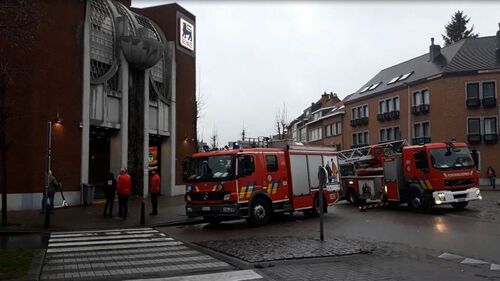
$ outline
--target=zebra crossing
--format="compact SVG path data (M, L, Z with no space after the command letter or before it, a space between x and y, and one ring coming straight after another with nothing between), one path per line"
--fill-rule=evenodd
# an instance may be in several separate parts
M455 262L466 265L485 266L491 271L494 271L499 272L500 270L500 265L477 259L462 256L450 253L445 252L438 256L438 258L439 258Z
M212 272L226 271L233 272L231 276L237 274L233 267L226 263L188 247L183 243L172 238L152 228L127 228L107 230L68 232L55 232L51 233L40 277L41 280L110 280L163 278L205 272ZM247 271L243 276L251 276ZM253 280L251 279L234 279L230 280ZM197 275L197 279L203 275Z

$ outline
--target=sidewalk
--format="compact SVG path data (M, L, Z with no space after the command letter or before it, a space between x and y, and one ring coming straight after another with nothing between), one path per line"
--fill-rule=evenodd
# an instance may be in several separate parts
M103 217L104 201L100 199L89 206L71 206L67 208L60 208L56 209L50 219L50 229L44 228L44 224L45 214L40 214L39 210L19 211L8 211L8 221L10 225L6 227L0 226L0 233L5 232L38 232L42 231L96 229L115 228L135 226L140 226L140 214L142 198L132 197L129 200L129 212L128 217L124 222L116 217L111 218L107 217ZM200 218L191 219L186 216L184 207L185 205L183 196L168 197L166 196L159 196L159 214L156 216L149 216L151 206L149 198L145 203L145 226L151 226L194 222L203 220ZM118 203L116 199L113 208L113 215L116 216L118 211Z

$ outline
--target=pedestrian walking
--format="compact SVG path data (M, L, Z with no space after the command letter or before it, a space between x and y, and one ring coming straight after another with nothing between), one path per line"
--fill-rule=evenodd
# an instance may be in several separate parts
M158 214L158 197L160 194L160 177L156 169L153 169L151 173L151 177L149 183L149 190L151 199L152 211L149 215L154 216Z
M127 172L126 168L122 168L118 177L117 184L117 191L119 202L119 212L118 216L123 220L127 219L128 211L128 201L130 194L130 193L132 186L132 181L130 176Z
M50 213L53 214L54 212L54 202L55 194L60 188L60 184L56 178L53 174L52 171L49 171L47 180L48 182L48 198L44 190L42 201L42 209L40 213L44 213L46 210L47 199L48 199L49 209Z
M117 183L113 173L109 173L104 185L104 191L106 202L104 210L104 217L108 217L106 216L112 217L112 213L114 200L116 191L116 185ZM108 215L108 211L109 209L109 213Z
M496 178L496 174L494 169L492 168L494 167L489 166L487 169L487 176L490 180L491 187L494 189L496 188L496 183L495 185Z

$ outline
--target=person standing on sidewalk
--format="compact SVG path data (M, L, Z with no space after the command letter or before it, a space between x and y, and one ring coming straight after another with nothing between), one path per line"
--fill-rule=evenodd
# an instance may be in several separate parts
M149 215L154 216L158 214L158 197L160 194L160 177L158 174L156 169L152 169L151 176L149 184L149 192L151 197L152 211Z
M496 188L496 183L495 185L496 178L496 174L494 169L490 166L487 169L487 176L490 180L491 187L494 189Z
M104 210L104 217L108 216L108 208L109 210L109 217L112 217L113 204L115 196L116 190L116 186L117 182L113 174L114 173L109 173L104 185L104 190L106 202Z
M48 179L48 197L47 199L45 193L42 199L42 209L40 213L44 213L46 209L46 205L48 202L49 206L49 210L52 215L54 212L54 203L55 195L56 191L58 191L60 187L60 183L58 182L56 178L53 174L52 171L49 171L47 181Z
M119 217L123 220L125 220L128 214L128 201L130 194L130 193L132 186L132 181L130 176L127 172L126 168L122 168L118 177L117 184L117 192L119 200Z

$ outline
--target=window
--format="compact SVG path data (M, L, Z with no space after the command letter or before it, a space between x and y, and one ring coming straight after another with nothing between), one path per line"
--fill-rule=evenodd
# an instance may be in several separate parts
M309 132L309 141L313 141L320 140L322 137L322 128L320 127L312 129Z
M380 138L379 136L380 142L392 141L401 139L400 130L398 126L395 127L391 127L385 128L380 129Z
M339 122L335 122L337 123L330 124L326 126L325 127L325 136L327 137L339 135L341 134L341 123Z
M356 133L353 133L352 138L353 142L353 146L359 146L368 145L369 141L368 136L368 132L360 132Z
M400 106L399 97L394 97L388 99L379 101L379 113L383 113L395 111L399 111L400 110Z
M366 117L368 117L368 105L362 105L364 106L359 106L352 109L352 120L358 119Z
M253 174L255 170L254 161L254 160L253 156L249 155L240 155L242 156L238 156L238 175L243 176L249 176Z
M359 92L362 93L366 92L369 88L371 86L368 86L364 88Z
M378 87L381 83L381 82L374 84L369 87L368 90L373 90Z
M496 97L495 90L495 82L483 82L482 85L482 98L492 98Z
M481 133L481 122L480 118L469 118L468 121L468 125L467 129L468 131L468 135L480 135Z
M473 83L468 83L466 87L467 89L467 94L466 92L467 98L468 99L479 98L479 83L477 82Z
M415 123L414 126L414 134L415 138L430 138L430 122L423 122L421 123Z
M302 128L298 131L300 131L300 141L307 141L306 128Z
M278 171L278 165L277 156L275 155L269 155L267 156L266 157L266 162L267 172L273 172Z
M491 117L493 118L484 118L484 133L485 135L490 134L497 134L497 121L496 117Z
M395 83L397 80L398 82L398 79L402 76L397 76L393 78L387 83L389 85Z
M429 96L429 91L426 89L424 89L424 90L416 92L413 93L413 105L416 106L423 105L421 104L427 105L430 103Z
M405 80L414 73L412 72L414 71L410 72L400 76L398 80L397 78L397 81L401 81Z

